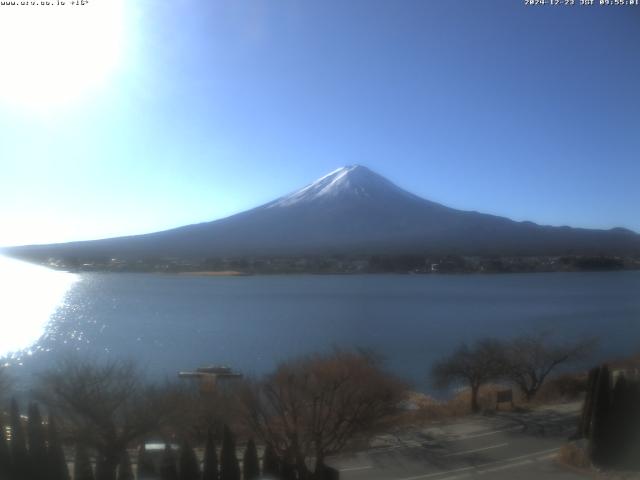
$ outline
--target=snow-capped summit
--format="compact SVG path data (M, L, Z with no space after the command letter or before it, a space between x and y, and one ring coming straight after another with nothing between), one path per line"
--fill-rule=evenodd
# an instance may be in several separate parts
M265 208L285 207L312 202L340 198L345 200L349 197L360 198L372 198L377 195L384 195L385 191L403 194L408 194L385 178L362 165L350 165L341 167L321 177L312 183L292 193L282 197L266 205Z
M75 258L114 258L137 259L149 257L210 258L224 256L272 256L343 254L374 255L389 253L491 255L547 255L617 253L640 254L640 235L624 230L595 230L542 226L529 222L516 222L506 218L469 211L456 210L409 193L378 174L363 166L354 165L338 168L301 189L259 207L218 220L145 235L56 245L9 248L6 253L38 258L71 256Z

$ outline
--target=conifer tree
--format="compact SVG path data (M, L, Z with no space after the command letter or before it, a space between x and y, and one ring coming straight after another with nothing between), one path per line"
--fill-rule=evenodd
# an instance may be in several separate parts
M96 455L95 476L96 480L110 480L109 478L110 474L106 465L105 458L98 451Z
M6 438L4 425L0 424L0 479L5 480L10 476L11 472L11 456Z
M120 462L118 468L117 480L135 480L131 463L130 457L126 448L122 454Z
M590 369L588 377L586 393L577 434L580 438L589 436L593 407L598 374L599 374L599 368L598 367Z
M198 460L196 455L189 443L185 440L181 446L179 461L179 480L200 480L200 469Z
M635 471L640 471L640 454L638 454L638 450L640 450L640 381L636 380L634 383L629 385L628 398L630 414L627 420L627 424L630 434L629 446L628 451L627 461L624 466L628 469Z
M47 462L47 448L44 429L41 415L37 404L31 403L28 408L28 421L27 426L29 453L31 468L31 475L34 480L47 480L48 473Z
M268 444L265 449L263 456L262 463L262 471L264 476L269 477L275 478L279 478L281 471L281 467L280 462L272 446Z
M285 459L282 463L281 474L279 478L282 480L297 480L297 476L295 468L293 464L289 459Z
M15 399L12 398L10 415L11 423L11 438L10 447L12 466L12 474L15 479L25 479L30 477L29 457L26 445L26 441L18 405Z
M74 473L74 480L94 480L94 476L92 467L88 452L86 448L82 444L78 443L75 448L75 457L73 469Z
M609 433L609 450L610 456L609 460L612 465L619 466L626 462L626 455L631 439L631 433L629 430L629 420L633 406L629 404L629 391L628 384L623 374L617 380L613 389L612 395L611 408L608 425Z
M218 460L215 439L211 430L209 429L207 433L207 437L205 447L202 480L218 480L219 477L218 472Z
M156 470L153 461L150 457L143 442L138 451L137 460L137 480L146 480L156 478Z
M240 480L240 470L238 460L236 454L235 440L233 434L226 424L223 430L223 440L221 452L220 467L220 480Z
M247 444L245 450L243 458L243 480L257 480L260 476L259 462L255 442L251 438Z
M160 466L160 476L161 480L178 480L178 476L175 456L171 447L168 443L165 447Z
M48 441L47 462L49 470L48 475L49 480L69 480L70 478L63 447L59 438L56 421L54 416L50 414L49 416L48 431Z
M611 380L609 370L607 365L603 365L600 369L598 376L593 407L589 441L589 450L590 456L593 462L600 465L607 465L609 461L610 443L609 435L611 430L609 427L611 403Z

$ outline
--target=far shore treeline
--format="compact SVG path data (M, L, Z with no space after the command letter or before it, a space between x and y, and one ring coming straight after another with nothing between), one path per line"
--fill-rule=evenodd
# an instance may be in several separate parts
M279 256L192 258L146 257L140 258L123 258L99 256L79 256L69 255L58 257L25 254L15 256L17 258L61 270L76 272L89 271L171 273L200 273L225 275L252 274L358 274L393 273L433 274L470 273L519 273L640 270L640 256L584 255L540 256L477 256L412 254Z

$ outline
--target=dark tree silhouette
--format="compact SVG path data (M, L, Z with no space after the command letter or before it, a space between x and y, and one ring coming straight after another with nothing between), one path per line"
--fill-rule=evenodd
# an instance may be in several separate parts
M4 480L8 479L11 474L11 455L5 434L4 424L0 423L0 479Z
M28 408L28 419L27 428L29 448L29 454L31 466L31 475L34 480L48 480L47 456L47 448L45 436L45 432L41 415L37 404L31 403Z
M499 378L504 373L505 357L505 347L502 342L492 339L485 339L475 342L471 347L464 343L449 356L438 362L432 368L431 374L436 387L445 388L450 386L455 382L461 382L469 387L471 396L471 411L475 413L479 411L478 394L481 386L488 382Z
M94 476L92 467L88 452L85 446L79 443L75 446L74 474L74 480L94 480Z
M161 480L178 480L178 476L175 456L172 449L170 445L166 444L161 461L160 468L160 476Z
M578 438L588 437L590 433L591 421L593 410L593 406L599 369L597 367L590 370L588 376L586 393L577 434Z
M611 379L609 370L607 365L603 365L599 370L593 407L589 448L590 457L594 463L605 466L609 463L610 457L610 440L609 436L610 432L609 424L611 405Z
M243 480L257 480L260 476L260 471L257 450L254 440L250 439L247 444L244 452L243 459Z
M273 447L268 444L265 449L263 454L262 465L262 471L264 476L268 477L279 478L281 471L281 467L280 462L277 456Z
M629 419L630 410L628 410L629 386L624 375L621 375L616 381L612 392L611 403L611 407L608 424L608 433L609 451L610 455L609 459L612 465L621 465L625 460L626 449L631 439L628 434L627 427Z
M640 455L637 454L640 452L640 408L637 407L640 405L640 381L637 380L633 383L629 383L628 386L626 409L628 415L626 419L627 435L628 440L625 446L626 453L624 466L629 469L636 471L640 471Z
M10 449L12 461L12 474L16 479L29 478L31 473L28 450L27 452L26 440L18 405L16 400L12 399L10 412L11 428L11 436Z
M111 475L109 465L108 467L108 462L102 454L97 453L96 457L95 474L96 480L110 480ZM113 472L113 475L117 475L117 470Z
M200 480L200 469L198 460L194 451L189 444L186 440L181 445L179 461L179 480Z
M127 450L125 450L122 455L118 468L117 480L135 480L131 463L131 460Z
M637 469L640 464L638 457L640 450L640 424L639 420L640 398L640 381L628 381L622 373L618 378L613 389L611 407L609 418L609 430L608 434L609 444L610 463L614 466L629 470Z
M240 480L240 470L236 453L235 438L229 427L225 425L223 429L223 439L221 451L220 468L220 480Z
M154 464L147 451L143 442L138 450L137 461L137 479L140 480L155 479L157 475L156 474L156 470Z
M289 454L285 456L285 457L282 463L281 472L280 476L281 480L299 480L299 478L293 455Z
M207 436L205 445L204 460L202 480L218 480L219 476L217 450L214 436L210 428L207 432Z
M56 419L52 414L49 415L48 432L48 457L49 479L52 480L69 480L70 477L62 444L59 437Z

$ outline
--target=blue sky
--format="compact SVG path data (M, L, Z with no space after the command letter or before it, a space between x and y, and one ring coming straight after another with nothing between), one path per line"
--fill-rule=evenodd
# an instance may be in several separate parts
M325 0L320 2L280 1L131 0L109 15L112 28L88 30L86 44L100 48L97 55L81 51L77 37L50 55L67 68L62 74L39 69L46 58L35 58L31 71L3 65L14 85L24 85L30 73L59 75L56 89L44 90L37 105L8 93L0 94L0 245L53 242L141 233L223 217L281 196L346 163L366 165L416 194L458 208L477 210L545 224L606 228L621 226L640 231L640 82L640 7L526 7L521 1ZM75 29L70 19L59 28Z

